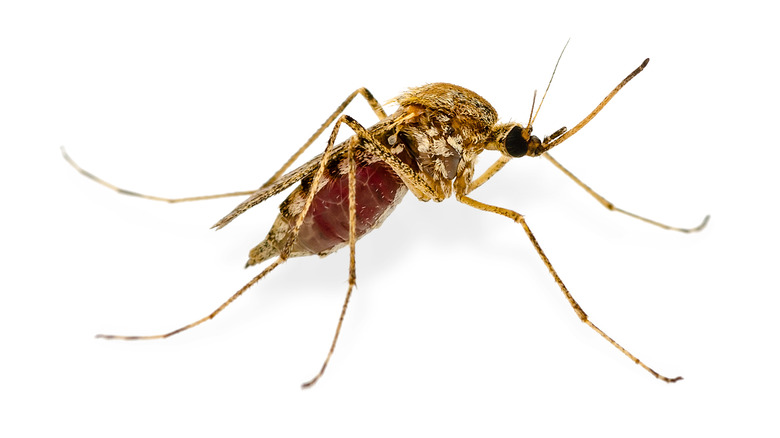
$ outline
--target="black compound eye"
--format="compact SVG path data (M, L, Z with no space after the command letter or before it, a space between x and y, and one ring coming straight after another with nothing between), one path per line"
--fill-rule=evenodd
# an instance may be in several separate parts
M528 151L529 142L522 137L522 129L515 125L507 134L504 141L504 148L509 155L513 157L520 157L525 156Z

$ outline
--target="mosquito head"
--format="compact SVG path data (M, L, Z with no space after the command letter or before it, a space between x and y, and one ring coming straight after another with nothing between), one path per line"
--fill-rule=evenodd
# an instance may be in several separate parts
M545 138L543 142L538 139L538 137L531 135L533 128L533 124L543 104L562 56L569 42L567 41L559 56L539 105L534 113L537 91L534 92L529 120L526 128L516 124L509 126L505 135L497 137L498 141L499 149L505 154L512 157L519 157L527 155L534 157L542 154L551 147L548 143L563 134L567 128L562 128L552 135Z
M535 156L537 150L541 147L542 143L539 138L531 134L532 128L523 126L517 123L509 123L496 126L493 131L492 139L485 148L499 151L507 157L516 158L522 157L528 155Z

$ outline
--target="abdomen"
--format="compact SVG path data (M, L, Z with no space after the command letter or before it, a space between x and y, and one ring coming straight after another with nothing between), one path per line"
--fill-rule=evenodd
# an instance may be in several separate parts
M329 162L328 169L322 177L328 180L319 188L304 219L291 253L291 257L317 254L324 256L346 245L349 241L349 197L348 174L342 172L346 170L346 157ZM407 192L407 188L391 168L380 160L368 164L358 159L356 171L356 234L358 239L380 225ZM309 188L297 187L280 206L281 212L265 240L251 251L247 266L254 265L279 254L287 240L303 206Z
M343 175L331 180L317 192L303 222L294 249L306 251L311 254L326 254L349 242L349 200L348 175ZM360 237L379 226L406 193L407 189L400 179L386 163L379 161L370 164L358 165L356 171L356 235Z

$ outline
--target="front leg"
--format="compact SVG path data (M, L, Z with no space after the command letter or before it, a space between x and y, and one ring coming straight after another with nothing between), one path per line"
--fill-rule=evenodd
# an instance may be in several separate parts
M641 216L618 207L596 192L567 169L563 166L548 153L545 153L541 155L552 163L556 167L582 188L608 210L618 212L641 221L654 225L663 229L688 233L700 231L705 227L709 220L709 215L706 216L700 224L692 228L684 228L672 226Z

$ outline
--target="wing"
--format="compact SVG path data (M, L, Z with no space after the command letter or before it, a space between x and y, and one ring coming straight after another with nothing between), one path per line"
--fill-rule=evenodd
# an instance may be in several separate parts
M277 194L306 177L313 174L318 168L322 159L323 154L321 153L306 163L284 175L269 185L261 187L227 215L218 221L212 228L217 229L221 229L237 217L256 205ZM330 155L332 157L336 156L346 148L345 142L334 147Z

